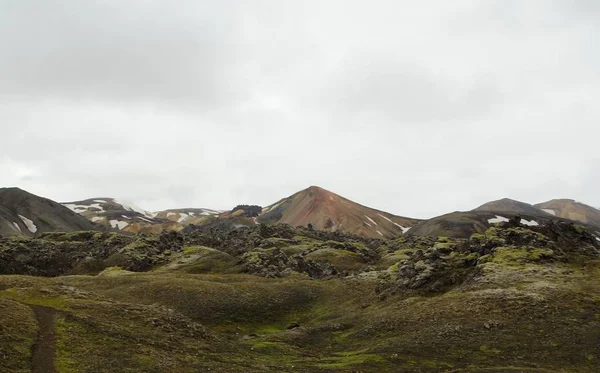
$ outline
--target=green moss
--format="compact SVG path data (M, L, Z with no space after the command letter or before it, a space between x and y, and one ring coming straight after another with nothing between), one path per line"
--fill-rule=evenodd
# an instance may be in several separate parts
M494 250L493 258L493 262L500 264L516 264L528 262L535 262L544 259L548 259L552 258L554 254L552 250L548 249L541 249L539 248L533 249L510 247L499 247Z
M306 258L321 263L326 263L332 265L340 270L358 270L364 268L366 264L359 254L349 251L331 248L323 248L306 255Z
M187 256L204 253L211 252L215 252L216 250L214 249L202 246L189 246L183 248L183 254Z
M502 351L496 348L493 348L487 345L481 345L479 349L482 352L489 355L497 355L502 353Z
M30 307L10 300L2 299L0 294L0 372L30 372L30 358L31 350L37 330L37 324L33 312Z
M80 371L72 355L70 347L68 343L68 335L72 333L81 332L80 328L73 324L65 321L64 317L58 317L55 319L56 337L56 346L57 350L55 360L55 367L58 373L76 373Z
M9 299L30 305L39 305L63 310L68 308L70 304L69 299L61 296L44 296L30 289L24 289L24 290L12 288L0 291L0 297Z
M480 257L478 261L478 264L484 264L489 262L493 260L493 259L492 255L484 255Z
M126 275L134 273L134 272L124 270L120 267L116 266L112 267L108 267L98 274L98 276L109 276L107 277Z
M375 366L380 365L386 362L380 355L360 353L347 352L343 353L339 353L337 357L321 359L316 365L317 367L327 369L346 369L361 366Z
M467 256L466 255L465 261L467 261L469 262L477 260L479 258L479 254L477 253L472 253Z
M481 242L486 238L486 236L482 234L478 233L475 233L471 235L470 240Z

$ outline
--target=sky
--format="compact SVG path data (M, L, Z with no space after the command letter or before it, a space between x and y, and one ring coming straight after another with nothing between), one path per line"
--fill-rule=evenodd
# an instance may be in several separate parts
M268 205L311 185L317 185L365 205L403 216L426 218L457 210L468 210L488 201L508 197L532 203L563 197L600 207L600 2L595 0L485 0L425 1L383 0L161 1L139 0L0 0L0 186L15 186L61 202L97 197L113 197L130 201L148 210L189 207L229 209L238 204Z

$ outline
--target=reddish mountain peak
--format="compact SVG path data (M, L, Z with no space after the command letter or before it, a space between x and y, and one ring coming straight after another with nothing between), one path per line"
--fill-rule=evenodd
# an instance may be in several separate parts
M317 229L337 231L338 230L379 238L384 237L395 237L405 232L417 222L415 220L396 216L361 205L318 186L311 186L264 209L260 221L272 223L285 223L294 226L306 226L310 224Z

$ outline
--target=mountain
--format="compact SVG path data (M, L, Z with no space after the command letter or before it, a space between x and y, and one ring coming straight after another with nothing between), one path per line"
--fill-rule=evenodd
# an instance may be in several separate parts
M185 208L181 209L170 209L153 213L156 218L165 219L185 225L193 224L197 225L201 225L213 220L223 212L221 211L203 208Z
M135 233L158 233L167 230L181 231L186 225L193 224L201 225L209 222L221 213L215 210L194 208L180 209L172 209L155 212L150 212L139 207L132 203L125 202L114 198L102 197L72 202L66 202L62 204L74 212L83 216L93 222L101 225L126 232Z
M536 207L527 203L507 198L504 199L488 202L471 211L480 211L503 212L523 213L532 214L543 214L545 212Z
M548 213L562 218L569 219L596 226L600 227L600 210L572 199L554 199L543 203L536 204L535 207L540 209Z
M133 204L124 202L113 198L92 198L80 201L63 203L63 205L72 211L83 216L93 222L111 228L134 233L140 232L151 226L156 226L169 222L166 220L155 219L154 214L138 207Z
M0 239L0 372L162 372L166 373L195 372L327 373L372 372L438 373L442 372L533 373L568 372L593 373L600 372L600 303L600 236L572 223L517 227L502 224L465 240L409 236L387 241L346 234L280 225L252 227L229 232L214 230L187 233L165 232L158 235L124 235L114 232L48 233L34 240L26 237ZM253 205L237 210L248 216L257 213ZM486 212L469 212L475 214L495 216Z
M455 212L436 217L422 222L409 231L411 235L420 236L463 238L468 238L475 233L484 233L487 229L496 224L503 222L507 222L516 216L520 216L520 223L525 226L535 227L547 224L550 220L556 220L551 215L541 212L534 214L527 214L519 212L510 212L470 211L465 212Z
M0 188L0 235L5 236L23 235L24 236L33 236L39 233L59 231L101 230L100 226L96 225L65 207L58 203L48 199L40 197L25 191L18 188Z
M285 223L294 226L302 226L307 227L310 223L315 229L329 231L342 231L374 238L392 238L401 235L417 224L420 220L398 216L361 205L322 188L316 186L312 186L289 197L283 199L263 209L257 219L258 223Z

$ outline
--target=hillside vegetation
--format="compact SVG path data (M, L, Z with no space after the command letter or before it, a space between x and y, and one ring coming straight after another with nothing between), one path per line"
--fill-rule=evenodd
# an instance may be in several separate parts
M406 236L391 241L280 225L264 225L229 231L193 227L182 232L129 236L103 232L47 233L37 238L0 238L0 311L0 371L5 372L496 372L597 372L600 367L600 287L600 239L580 225L554 221L539 227L522 226L516 218L464 239Z

